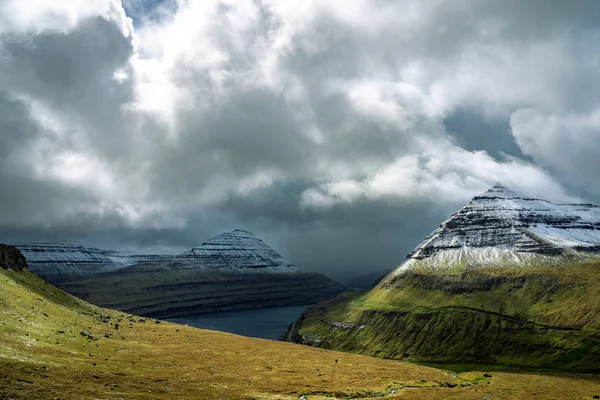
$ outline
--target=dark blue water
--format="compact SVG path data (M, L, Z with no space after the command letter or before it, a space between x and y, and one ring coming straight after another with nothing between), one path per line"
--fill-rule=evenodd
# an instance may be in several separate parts
M169 321L181 324L192 326L197 328L215 330L232 333L245 336L268 339L278 339L286 330L290 324L299 318L301 314L309 305L304 306L278 307L253 310L236 311L194 315L169 319Z

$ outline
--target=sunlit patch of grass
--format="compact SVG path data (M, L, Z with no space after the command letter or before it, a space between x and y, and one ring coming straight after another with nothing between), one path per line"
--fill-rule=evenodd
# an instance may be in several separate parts
M545 394L566 393L589 397L600 392L600 383L597 378L582 375L563 377L494 373L491 383L438 369L401 362L330 351L287 343L241 337L234 335L197 329L129 315L92 306L63 293L27 272L0 271L0 398L37 399L246 399L293 399L370 398L435 399L451 396L462 399L472 395L483 396L496 390L511 390L513 382L543 382L547 387ZM503 398L529 398L516 396Z
M520 368L525 367L588 371L600 371L600 264L586 260L568 267L561 265L522 269L516 268L481 268L455 276L413 273L388 281L369 291L349 294L324 302L307 310L295 328L294 337L302 342L329 349L348 351L383 358L399 359L422 363L486 363Z

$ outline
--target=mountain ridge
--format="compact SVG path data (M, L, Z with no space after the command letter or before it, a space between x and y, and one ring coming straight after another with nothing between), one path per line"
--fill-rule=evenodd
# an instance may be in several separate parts
M132 250L110 250L77 244L66 243L40 242L36 243L15 245L23 254L26 258L31 271L50 283L57 284L84 279L103 273L114 271L140 262L151 263L156 263L164 261L173 256L156 252L150 254Z
M528 400L533 394L546 398L590 398L600 391L600 381L597 376L568 374L554 375L501 373L490 374L479 370L458 374L423 366L298 346L288 343L251 338L148 319L96 307L64 293L26 270L0 269L0 383L0 399L130 399L134 398L227 399L370 398L406 398L423 400L445 398L480 398L484 396Z
M83 280L61 284L59 288L94 304L146 316L165 318L211 312L311 304L334 296L346 290L342 285L321 274L303 270L286 261L279 253L249 232L240 230L235 230L220 234L198 246L165 262L156 264L138 264Z

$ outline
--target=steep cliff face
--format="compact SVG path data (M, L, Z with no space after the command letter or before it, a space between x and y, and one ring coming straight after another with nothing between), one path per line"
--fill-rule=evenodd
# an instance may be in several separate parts
M126 252L111 250L106 250L79 245L59 243L38 243L34 244L25 244L16 246L27 258L31 272L41 277L50 283L55 284L84 279L95 275L112 271L141 262L150 263L157 263L166 261L172 256L161 254L140 254L133 252Z
M597 284L600 277L600 208L587 204L558 204L522 195L498 185L478 196L443 223L408 256L407 260L371 290L351 297L342 296L308 310L289 333L297 342L331 349L351 351L392 358L407 358L417 362L458 364L465 363L507 364L536 367L566 368L600 371L600 289Z
M27 268L27 264L26 259L22 253L14 246L0 244L0 269L10 269L19 272Z
M342 285L320 274L301 270L284 260L278 253L252 234L246 231L237 230L220 235L195 248L161 264L139 264L85 280L61 285L64 290L95 304L141 315L165 318L198 313L294 305L311 304L334 296L345 290Z

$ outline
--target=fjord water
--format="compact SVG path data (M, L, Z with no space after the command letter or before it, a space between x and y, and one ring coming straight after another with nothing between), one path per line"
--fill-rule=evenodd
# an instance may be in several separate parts
M186 316L169 319L169 321L198 328L221 331L251 337L276 340L285 332L289 325L299 318L302 313L309 305L297 306L278 307L249 310L222 312Z

